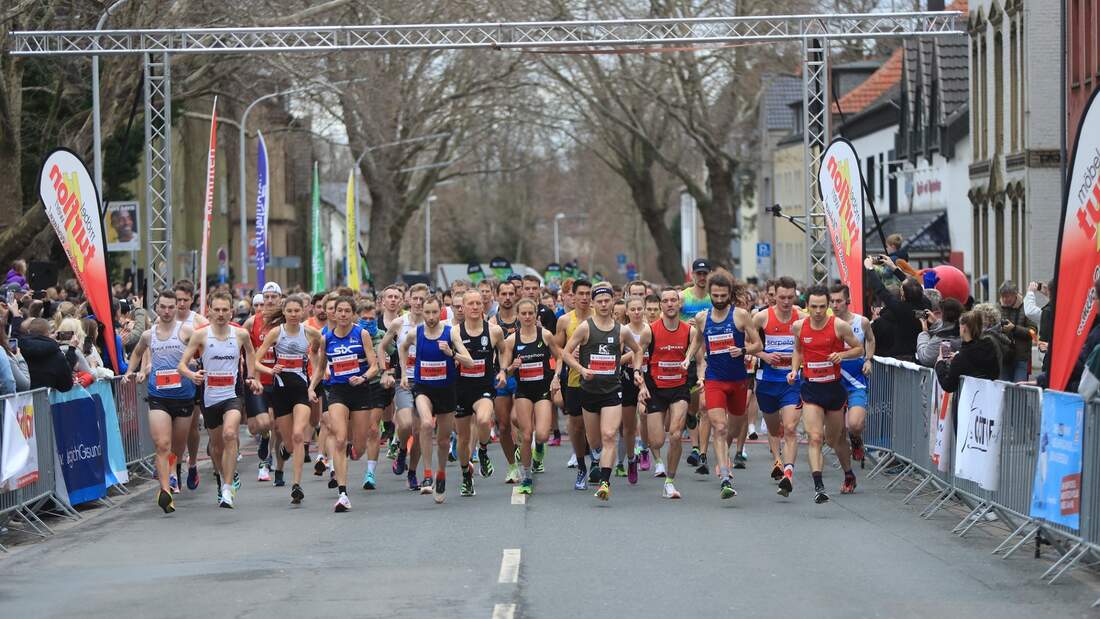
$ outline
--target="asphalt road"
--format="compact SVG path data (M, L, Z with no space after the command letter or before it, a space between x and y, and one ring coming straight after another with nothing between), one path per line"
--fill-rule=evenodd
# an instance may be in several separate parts
M856 494L815 506L804 467L789 500L775 495L763 445L752 445L749 466L734 480L741 495L729 501L719 501L717 482L681 470L682 501L661 500L659 482L645 473L637 487L615 478L609 504L572 489L573 472L565 467L568 447L550 448L546 473L537 477L535 493L525 504L514 504L500 465L492 479L477 479L477 497L458 497L458 472L452 464L446 504L406 491L385 460L379 466L381 489L370 493L354 487L352 513L332 513L333 491L311 474L304 484L306 499L300 508L289 505L289 489L254 482L255 458L245 458L246 480L233 511L216 507L212 480L207 473L198 491L176 496L177 513L163 516L148 491L74 529L0 559L0 615L7 617L388 617L702 617L1067 617L1090 616L1089 606L1100 593L1100 582L1090 574L1074 574L1050 588L1037 581L1046 564L1021 551L1005 562L988 554L997 541L980 531L961 540L947 532L958 518L943 516L925 522L875 481L861 485ZM842 479L835 470L826 470L826 483L834 491ZM351 468L358 481L366 465L362 460ZM504 464L499 448L492 447L494 462Z

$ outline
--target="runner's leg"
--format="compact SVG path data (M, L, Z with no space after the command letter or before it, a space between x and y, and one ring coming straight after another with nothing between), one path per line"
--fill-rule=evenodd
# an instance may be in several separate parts
M222 464L223 477L224 483L232 483L237 465L237 457L239 452L240 424L242 416L242 411L235 409L225 411L222 428L223 449Z
M155 453L155 463L158 479L163 491L170 492L169 483L169 454L171 453L173 437L173 420L167 412L160 410L150 410L148 416L150 434L154 443Z
M328 413L330 436L330 456L332 460L337 484L341 492L346 492L348 463L345 446L347 442L349 418L350 412L345 404L330 403Z
M533 405L530 399L519 398L514 401L513 419L519 430L518 436L520 453L521 480L529 478L531 466L533 426Z

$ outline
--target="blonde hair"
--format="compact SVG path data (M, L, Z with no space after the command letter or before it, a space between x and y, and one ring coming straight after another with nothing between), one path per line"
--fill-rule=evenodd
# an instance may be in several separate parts
M66 332L72 332L76 341L83 342L86 336L85 332L83 328L82 321L74 317L66 317L61 320L55 333Z
M999 308L995 305L991 303L982 303L974 306L972 311L981 316L983 325L983 330L993 327L999 324L1001 320L1001 313ZM978 334L971 334L976 338Z
M52 318L52 332L56 332L69 329L62 329L61 326L64 320L77 317L78 313L78 308L73 302L65 301L58 305Z

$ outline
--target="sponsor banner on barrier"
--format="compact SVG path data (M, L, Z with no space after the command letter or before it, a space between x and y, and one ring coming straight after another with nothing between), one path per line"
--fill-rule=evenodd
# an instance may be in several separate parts
M15 490L36 482L39 477L37 442L36 441L33 396L28 394L6 398L3 412L2 443L0 443L0 490Z
M863 312L863 225L864 197L862 175L859 158L850 142L842 138L836 138L822 155L818 178L829 233L841 282L849 287L851 299L851 310L858 314Z
M994 491L998 490L1004 384L989 380L964 377L958 400L958 431L954 473L958 477L976 482L985 490Z
M950 468L951 454L953 449L954 433L953 416L951 404L951 393L945 392L939 384L938 380L933 381L933 393L934 413L931 417L930 434L930 451L931 461L939 472L948 472Z
M126 458L120 430L120 426L114 394L111 383L104 381L95 381L86 389L95 401L100 425L103 429L106 458L105 462L106 466L105 475L107 485L124 484L129 481L128 471L126 465Z
M1082 437L1084 429L1084 402L1080 395L1053 391L1043 391L1042 414L1039 439L1039 450L1029 516L1078 530L1080 525L1082 468Z
M50 391L51 412L56 443L55 460L57 469L61 474L57 475L55 492L63 500L72 506L101 498L106 495L104 434L100 424L95 402L84 388L76 386L67 392Z

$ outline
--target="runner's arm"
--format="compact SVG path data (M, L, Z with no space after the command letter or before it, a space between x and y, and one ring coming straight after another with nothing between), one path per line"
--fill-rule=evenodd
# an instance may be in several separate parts
M190 380L194 381L196 374L189 369L188 362L195 357L204 338L201 334L193 334L186 327L180 330L180 335L181 341L186 334L187 345L178 365L177 370L180 374Z
M236 334L239 344L244 351L246 363L246 380L253 381L257 381L255 368L258 363L258 359L255 353L255 349L252 344L251 338L248 332L237 327ZM252 371L247 371L248 368L252 368Z
M321 382L327 368L327 356L325 350L323 337L318 343L317 348L314 353L314 357L315 361L313 365L313 372L311 376L309 388L315 390Z
M275 375L273 369L265 366L259 361L264 358L268 351L277 341L279 334L279 330L271 329L264 338L259 349L255 351L255 359L252 365L254 373L257 372L271 376ZM249 338L250 342L251 345L251 338Z
M364 379L369 381L381 373L381 369L379 365L378 357L375 353L370 335L366 330L361 330L361 341L367 358L368 368L366 372L363 376Z
M450 343L452 351L452 356L455 361L465 367L473 367L474 361L462 341L458 330L452 329L450 332Z
M397 336L399 328L395 319L378 345L376 352L382 371L390 369L387 367L388 357L385 353L386 348L393 344Z
M131 353L128 368L124 376L132 376L136 373L143 373L141 365L144 353L149 344L152 332L152 328L142 333L134 349Z
M758 352L762 351L762 344L754 324L752 318L746 310L738 308L735 312L735 318L738 322L738 326L744 334L745 351L745 355L750 356L755 356Z
M793 383L798 372L801 368L802 361L801 340L799 336L802 325L802 321L798 320L793 323L791 331L794 337L794 345L791 360L791 368L788 374L788 383Z
M873 330L871 327L870 322L866 317L861 317L863 323L864 341L864 355L869 363L874 356L876 351L876 342Z
M850 325L842 320L834 321L836 335L840 337L850 348L838 354L841 359L854 359L863 356L864 352L863 344L856 337Z
M510 366L513 361L514 346L512 338L505 338L498 352L498 354L500 361L500 371L511 374Z
M580 324L566 344L562 352L562 359L569 367L580 374L584 369L579 360L574 355L574 351L582 344L588 341L588 325L587 321Z

